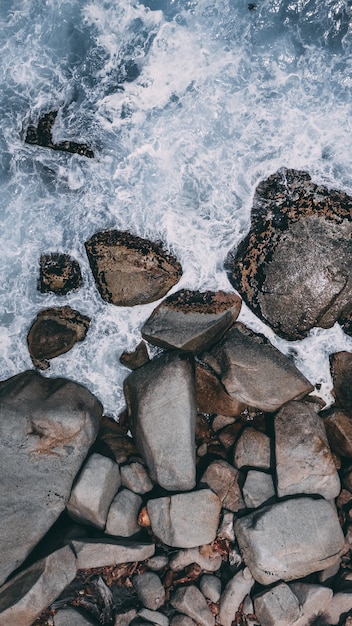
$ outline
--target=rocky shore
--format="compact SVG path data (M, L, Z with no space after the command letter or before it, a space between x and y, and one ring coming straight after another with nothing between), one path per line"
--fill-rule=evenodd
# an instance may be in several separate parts
M258 186L254 201L251 230L241 246L227 255L226 268L237 293L181 290L166 296L182 275L181 264L160 244L114 230L95 234L85 246L99 294L112 306L132 306L163 299L141 329L141 341L134 352L121 354L121 362L130 370L124 385L126 408L118 423L105 416L101 403L84 387L69 380L45 377L33 369L0 383L1 474L0 499L0 626L65 626L91 624L106 626L319 626L352 625L352 354L345 352L330 355L334 404L327 408L292 360L237 320L243 300L280 335L291 340L303 337L314 326L330 327L337 321L350 333L352 302L350 295L352 198L313 184L307 173L281 170ZM68 306L41 310L28 331L28 346L35 368L47 369L52 358L64 353L89 333L90 320ZM60 295L81 287L82 278L77 260L50 251L40 259L38 289Z

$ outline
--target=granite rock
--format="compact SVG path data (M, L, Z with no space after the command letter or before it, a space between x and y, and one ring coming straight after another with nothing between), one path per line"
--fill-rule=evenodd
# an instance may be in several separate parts
M298 582L289 584L289 586L297 598L303 615L295 622L295 626L306 626L314 618L322 614L324 610L330 602L333 596L333 592L330 588L320 585Z
M138 616L142 619L146 620L146 622L151 623L155 626L169 626L169 620L167 616L160 612L148 609L143 609L138 612Z
M324 616L330 626L334 626L339 624L341 616L346 613L352 611L352 593L339 592L334 595L324 612Z
M352 377L352 353L343 351L330 355L330 366L333 383L333 391L338 401L343 408L349 412L352 411L352 393L351 389Z
M87 618L80 612L73 608L69 608L60 610L54 615L53 622L53 626L91 626L94 624L91 620Z
M196 362L196 383L197 409L199 413L212 414L220 414L224 416L238 416L245 409L245 405L230 396L226 391L220 380L217 377L210 369Z
M209 574L203 574L200 579L200 584L199 582L200 590L206 599L213 603L217 603L219 601L221 594L221 579L216 576Z
M25 142L29 144L36 145L61 151L78 154L90 158L94 158L94 151L86 144L77 142L70 140L66 140L58 142L54 141L52 132L55 121L59 111L51 111L44 114L38 119L37 126L30 124L27 129L26 133Z
M147 347L144 341L141 341L132 352L125 351L121 354L120 359L121 364L130 369L135 370L149 362L149 357Z

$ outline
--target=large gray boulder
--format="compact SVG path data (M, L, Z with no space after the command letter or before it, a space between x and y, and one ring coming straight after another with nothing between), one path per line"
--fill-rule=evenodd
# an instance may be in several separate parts
M160 244L135 236L128 232L112 230L95 233L85 244L87 255L97 287L102 298L109 303L121 306L131 306L149 303L162 298L179 280L182 274L181 265L173 255L166 252Z
M131 428L136 445L148 468L151 478L161 486L169 490L189 490L195 486L195 431L196 409L194 365L192 354L177 351L164 354L130 374L125 383L125 393L128 410L131 420Z
M264 507L235 521L235 534L245 562L255 579L263 585L269 585L279 580L288 581L304 577L314 572L322 570L330 566L344 549L344 538L336 511L330 502L324 500L313 499L306 497L300 497Z
M240 311L242 302L238 295L221 291L215 292L208 291L202 292L183 289L166 298L153 312L142 328L142 335L148 342L163 348L177 348L191 351L195 353L208 349L212 344L219 340L235 321Z
M226 334L222 340L207 353L202 355L202 359L213 368L220 378L228 394L237 400L245 404L268 412L275 411L288 401L301 398L312 391L313 387L294 365L291 360L276 349L264 337L254 334L242 324L237 323Z
M328 500L333 499L339 495L340 489L340 481L327 439L323 421L316 412L320 407L312 403L304 402L290 402L280 409L275 418L275 436L277 487L279 497L297 494L320 494Z
M304 337L310 329L317 326L329 329L336 321L347 322L352 313L352 243L350 238L352 209L352 198L342 192L315 185L306 172L283 168L259 184L254 197L250 231L237 249L230 252L226 263L230 281L251 309L271 326L277 334L287 339L298 339Z
M69 499L72 483L96 436L102 411L102 405L90 392L80 385L62 378L48 379L33 371L28 371L0 383L0 460L1 470L0 499L0 531L1 543L0 566L0 585L22 563L33 548L54 523L64 509Z

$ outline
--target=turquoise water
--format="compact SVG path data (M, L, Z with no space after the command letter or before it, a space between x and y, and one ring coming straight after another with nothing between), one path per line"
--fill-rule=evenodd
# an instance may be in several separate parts
M181 261L184 273L178 287L232 290L222 266L227 252L243 238L249 227L252 197L259 181L283 166L308 170L314 181L352 193L351 100L352 73L351 36L352 1L259 0L251 11L247 2L220 0L147 0L143 3L134 2L61 0L2 0L0 7L1 82L0 151L1 282L0 287L0 379L32 367L26 344L27 332L36 313L42 308L67 304L93 319L86 340L68 353L53 360L48 375L64 375L85 384L103 401L107 413L117 416L124 404L121 384L128 371L118 363L122 350L131 349L140 341L140 327L156 305L122 308L104 303L97 292L87 262L83 243L96 231L107 228L126 229L139 236L161 240ZM352 340L345 336L337 324L330 332L314 329L306 340L289 344L275 337L244 307L241 319L267 335L284 352L292 354L298 366L314 384L322 385L320 395L329 400L328 353L341 349L352 350ZM80 262L85 283L82 289L61 298L36 291L40 253L67 252ZM36 123L41 114L58 109L53 139L90 143L96 156L92 159L29 145L23 141L28 123Z

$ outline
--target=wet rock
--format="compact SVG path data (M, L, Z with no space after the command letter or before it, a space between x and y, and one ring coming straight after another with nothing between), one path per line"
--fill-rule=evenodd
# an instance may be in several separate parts
M110 538L97 540L93 539L77 540L72 541L72 546L77 556L77 569L87 569L112 565L116 565L138 561L142 561L149 558L155 554L155 543L140 543L132 541L122 540L114 540Z
M297 598L303 615L295 622L295 626L306 626L315 617L322 614L324 610L332 599L333 593L331 589L322 585L308 584L299 582L297 583L291 583L289 586L291 590Z
M236 323L213 349L201 358L210 365L219 376L228 394L239 402L270 412L275 411L288 401L301 398L312 391L313 387L288 358L276 349L264 338L251 332L242 324Z
M266 506L246 516L236 520L235 525L235 534L245 562L255 579L263 585L269 585L279 580L288 581L303 577L313 572L320 571L330 566L342 552L344 548L344 538L336 512L329 502L325 500L317 500L306 497L301 497Z
M141 341L137 346L134 351L130 352L125 351L121 354L120 361L124 366L132 370L135 370L149 362L149 357L147 347L144 341Z
M147 508L152 530L158 539L169 546L183 548L191 548L210 543L215 539L221 511L221 500L210 490L206 489L199 491L178 494L168 497L163 497L148 501Z
M214 572L218 570L222 563L222 558L216 551L208 546L210 548L207 554L202 554L202 549L196 548L192 548L179 550L176 554L172 555L170 559L170 569L175 572L180 571L192 564L196 564L199 565L200 569L206 572Z
M55 253L41 255L40 262L40 274L37 286L39 291L43 293L52 292L58 295L65 295L73 290L77 290L82 285L82 277L80 267L78 262L67 254Z
M104 416L101 421L101 425L98 433L95 450L113 458L119 464L124 463L130 459L139 456L137 449L135 446L133 438L127 435L126 428L113 420Z
M87 144L79 143L72 141L63 141L56 143L53 141L52 130L59 111L52 111L43 115L38 121L37 127L33 125L29 125L26 133L25 142L29 144L36 145L62 151L78 154L90 158L94 158L94 152Z
M163 605L165 601L165 589L158 575L152 572L145 572L133 578L133 585L136 590L138 598L145 608L155 611Z
M216 460L210 464L201 478L201 482L207 483L212 490L219 497L224 508L234 512L236 512L246 507L245 506L242 497L241 490L238 482L239 476L239 472L232 466L224 460Z
M226 416L238 416L244 410L245 405L233 398L228 394L220 381L210 369L196 362L196 384L197 408L199 412L208 414L217 413Z
M160 612L147 609L143 609L138 612L138 616L142 619L146 620L146 622L151 623L155 626L169 626L169 620L166 615Z
M54 615L53 622L53 626L92 626L93 622L87 618L78 611L72 608L68 608L59 611Z
M237 250L230 251L226 264L230 281L251 309L274 329L277 334L289 340L303 338L312 327L330 328L335 322L348 320L352 311L352 246L350 238L351 227L352 199L342 192L328 189L313 183L309 175L305 172L283 168L259 184L254 198L250 231Z
M80 385L62 378L53 379L45 378L33 371L28 371L0 383L0 462L1 468L0 501L0 529L1 543L0 566L0 585L4 582L9 574L22 563L34 547L55 522L66 506L74 479L96 435L102 410L101 404L90 392Z
M88 258L97 288L104 301L120 306L132 306L149 303L162 298L179 280L182 274L182 269L180 264L174 256L166 252L160 244L135 236L128 232L112 230L96 233L85 245Z
M335 594L326 608L324 612L324 616L329 624L331 626L337 625L340 621L340 617L345 613L352 611L352 592L346 593L340 592Z
M67 510L70 516L75 520L90 524L104 530L110 505L121 484L119 466L112 460L99 454L95 453L89 457L74 486L67 506Z
M330 415L324 419L324 424L326 431L329 444L333 452L338 455L351 458L352 456L352 417L348 415L344 412L336 409L337 410L332 411Z
M141 463L137 462L132 462L132 463L124 465L120 468L121 480L121 484L128 489L138 494L144 494L148 492L153 488L153 484L145 468Z
M51 308L43 310L39 312L30 329L27 338L28 347L31 358L35 367L44 370L50 366L48 360L67 352L79 341L83 341L90 326L90 319L77 311L72 309L68 306L57 308Z
M279 411L275 418L275 439L277 487L279 497L297 494L320 494L328 500L333 499L338 496L341 487L339 478L328 443L322 419L317 414L317 406L311 403L289 402Z
M195 484L195 443L194 439L196 414L194 371L193 357L188 353L171 352L166 353L130 374L125 382L125 392L128 411L131 418L131 429L138 449L148 468L151 478L162 487L169 490L191 490Z
M241 603L250 591L255 582L248 567L237 573L227 584L220 598L220 612L219 614L221 626L231 626Z
M40 613L50 605L76 576L76 559L71 549L66 546L36 563L13 578L0 589L0 626L30 626Z
M138 514L142 504L142 498L137 494L127 489L123 489L117 493L110 506L107 519L105 532L109 535L128 537L140 531L140 527L138 524Z
M171 597L171 604L174 608L183 613L195 621L200 626L215 626L215 619L211 612L203 595L196 586L190 584L190 586L178 589Z
M237 318L241 308L241 300L235 293L226 293L221 291L215 292L208 291L202 292L183 289L173 294L163 301L153 312L142 328L142 337L152 344L164 348L177 348L198 353L207 349L221 338L223 334L227 331Z
M236 468L240 469L244 467L253 467L259 469L267 470L270 469L271 463L271 447L270 438L263 433L251 427L245 429L239 438L236 445L234 455L234 464Z
M256 508L260 506L275 495L275 491L272 476L263 472L252 470L248 472L243 488L243 496L245 504L248 508Z
M200 589L205 598L210 601L216 604L219 600L221 595L221 580L216 576L208 574L203 574L200 579Z
M257 595L254 599L254 603L255 613L260 623L266 626L290 626L296 623L302 615L298 599L288 585L281 583L272 588L264 591Z
M348 352L338 352L330 356L330 365L333 382L333 390L337 399L343 408L347 410L348 412L352 410L352 354Z

